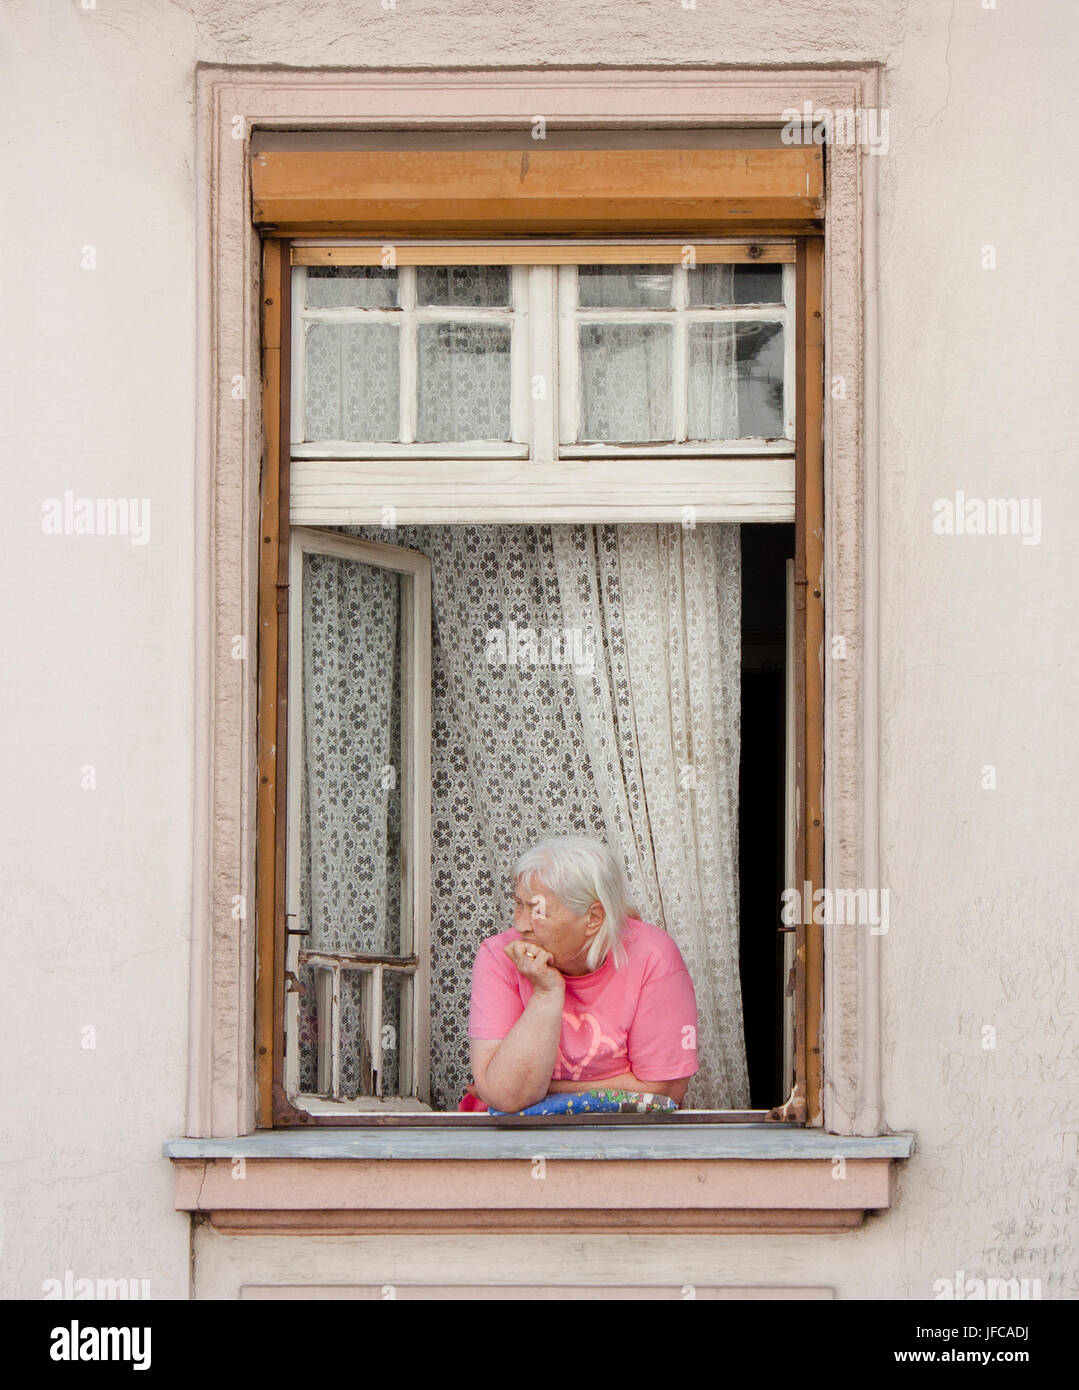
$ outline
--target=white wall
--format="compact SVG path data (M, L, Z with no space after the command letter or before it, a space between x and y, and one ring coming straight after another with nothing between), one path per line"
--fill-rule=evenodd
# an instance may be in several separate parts
M1079 14L1066 0L910 0L696 0L603 0L492 4L487 0L264 4L232 0L9 1L0 12L4 63L3 374L6 478L4 724L7 770L5 936L8 979L2 1258L5 1294L36 1298L50 1276L150 1278L153 1297L187 1296L188 1222L174 1212L162 1139L183 1133L192 848L195 334L194 64L200 63L361 66L884 62L891 148L880 160L882 397L883 881L893 896L884 953L886 1122L918 1134L918 1154L900 1173L896 1207L855 1234L827 1237L633 1239L633 1271L695 1282L828 1283L844 1297L930 1298L933 1279L955 1273L1040 1277L1044 1297L1075 1297L1079 1268L1064 1231L1076 1216L1076 971L1072 911L1077 883L1074 696L1079 660L1071 535L1078 491L1073 437L1076 179L1066 123ZM231 1296L241 1282L389 1282L423 1278L436 1248L443 1277L624 1280L629 1238L272 1241L198 1233L197 1292ZM934 535L932 503L955 494L1041 499L1042 540ZM151 538L42 534L42 504L68 490L77 496L150 498ZM996 790L981 789L982 765L996 767ZM84 246L95 247L96 269L80 268ZM996 269L982 269L983 247L995 247Z

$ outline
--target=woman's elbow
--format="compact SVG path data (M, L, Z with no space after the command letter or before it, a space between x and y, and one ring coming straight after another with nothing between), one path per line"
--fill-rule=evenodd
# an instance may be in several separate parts
M685 1099L686 1094L689 1088L690 1078L685 1078L672 1082L666 1093L681 1107Z
M482 1079L477 1077L476 1088L479 1096L491 1109L513 1114L543 1100L547 1093L547 1086L528 1088L498 1079L492 1080L486 1074Z
M490 1109L512 1114L525 1109L543 1099L547 1095L546 1087L538 1092L511 1091L503 1091L498 1088L485 1088L477 1085L477 1090Z

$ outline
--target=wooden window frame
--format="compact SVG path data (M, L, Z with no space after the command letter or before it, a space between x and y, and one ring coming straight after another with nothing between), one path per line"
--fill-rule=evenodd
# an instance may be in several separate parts
M373 234L394 242L426 234L459 237L499 235L629 235L676 231L681 237L711 234L720 221L734 234L797 231L819 216L824 164L818 146L753 149L694 148L562 150L546 137L523 154L511 151L375 150L261 150L251 171L254 222L283 236Z
M284 901L286 854L278 807L287 805L287 680L290 525L327 524L327 515L296 513L290 419L292 239L270 234L263 240L261 297L265 436L260 557L258 682L259 690L256 921L260 965L256 998L256 1039L259 1124L266 1128L396 1125L551 1128L550 1119L508 1119L448 1112L358 1112L317 1115L295 1108L287 1098L283 1055L287 929ZM822 563L824 532L823 459L823 241L816 227L796 238L794 323L796 418L794 449L796 554L794 568L795 729L794 774L796 791L795 884L823 883L823 672L819 661L806 656L821 650L824 630ZM706 1124L763 1121L800 1125L821 1120L821 992L824 933L813 923L795 927L793 970L794 1016L794 1081L788 1100L771 1111L684 1111L662 1118L665 1124ZM574 460L575 475L548 474L540 460L523 466L544 471L523 481L518 518L504 495L488 504L490 519L565 520L560 505L571 512L582 476L595 492L595 519L678 520L686 503L685 470L696 468L707 502L700 520L732 520L728 502L715 509L716 486L693 460L681 461L668 508L659 489L644 484L630 508L613 518L603 500L603 460ZM397 522L440 519L428 496L427 480L415 464L406 477L392 477L392 493L379 494L385 475L357 460L350 467L354 487L366 469L367 510L360 505L347 521L371 522L392 496ZM474 476L492 497L491 462L473 462ZM487 519L483 511L463 504L450 519L463 522ZM416 515L396 503L403 493L413 497ZM776 519L755 514L749 502L739 520ZM535 501L537 492L550 492L546 513ZM646 242L624 252L643 258ZM633 1116L632 1124L658 1123L648 1116ZM422 257L421 247L410 247L409 257ZM345 524L334 503L335 524Z

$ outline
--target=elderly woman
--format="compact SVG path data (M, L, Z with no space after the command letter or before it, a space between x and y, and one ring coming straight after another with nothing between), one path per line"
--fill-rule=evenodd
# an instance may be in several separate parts
M473 1084L460 1108L515 1112L529 1108L554 1093L607 1089L664 1095L680 1106L697 1065L696 1040L697 1018L694 988L678 947L665 931L630 914L623 865L607 846L585 838L566 836L546 839L527 851L515 866L514 927L482 942L474 965L469 1028Z

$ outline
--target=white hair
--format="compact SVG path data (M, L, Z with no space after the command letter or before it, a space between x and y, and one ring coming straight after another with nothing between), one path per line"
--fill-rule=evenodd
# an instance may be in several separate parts
M516 863L514 874L526 891L530 890L536 877L571 911L583 916L597 900L604 908L604 921L591 940L586 958L589 971L597 970L613 950L615 969L620 968L629 959L620 938L626 919L635 912L628 902L628 886L623 862L605 843L575 835L546 837L526 851Z

